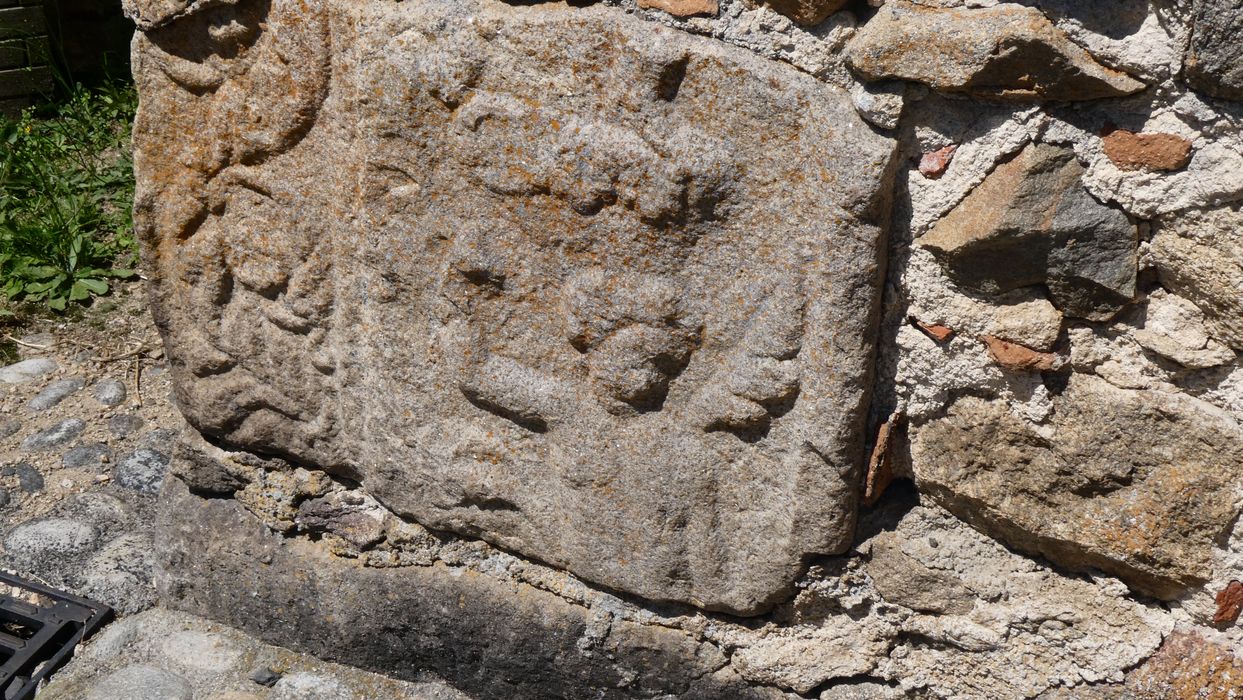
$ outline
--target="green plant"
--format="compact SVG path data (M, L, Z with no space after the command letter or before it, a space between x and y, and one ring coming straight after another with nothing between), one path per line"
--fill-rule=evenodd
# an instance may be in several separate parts
M132 230L131 207L134 187L128 129L138 100L132 87L112 82L93 91L76 85L62 102L37 110L27 110L20 118L0 121L0 198L0 286L7 301L40 302L53 309L64 310L69 302L81 302L109 292L109 279L131 277L135 246Z

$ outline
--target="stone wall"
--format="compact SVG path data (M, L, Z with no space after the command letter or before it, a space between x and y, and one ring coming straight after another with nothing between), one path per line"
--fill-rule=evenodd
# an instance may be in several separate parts
M42 0L0 0L0 113L9 114L17 113L34 99L50 93L53 87L52 63L47 23Z
M842 1L610 0L590 5L482 0L128 0L142 107L134 130L139 184L135 215L186 429L163 494L160 589L165 602L328 658L415 680L433 674L478 697L1158 698L1232 696L1239 688L1243 467L1243 245L1243 134L1242 6L1235 0L904 0Z

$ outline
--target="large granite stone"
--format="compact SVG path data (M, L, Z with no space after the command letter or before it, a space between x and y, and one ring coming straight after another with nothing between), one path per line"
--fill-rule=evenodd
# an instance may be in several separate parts
M1177 597L1212 578L1216 542L1227 535L1240 512L1234 501L1243 471L1243 428L1221 410L1187 396L1170 393L1119 389L1094 376L1076 374L1054 400L1055 412L1048 424L1034 425L1010 411L1005 401L966 396L951 405L945 415L915 429L912 438L912 466L920 490L961 518L1013 547L1042 555L1063 566L1079 570L1099 570L1116 576L1141 593L1167 599Z
M135 65L143 101L136 126L137 224L154 277L152 303L171 358L177 400L193 427L243 449L287 455L358 482L387 508L430 527L475 536L631 594L745 614L760 612L786 594L809 554L840 552L850 544L871 368L892 144L858 119L846 94L796 70L711 41L642 23L617 9L473 2L365 3L325 0L195 4L132 0L130 8L149 29L136 39Z
M1243 44L1238 40L1243 32L1243 0L1195 0L1191 40L1184 62L1184 76L1192 87L1215 97L1233 100L1243 100Z

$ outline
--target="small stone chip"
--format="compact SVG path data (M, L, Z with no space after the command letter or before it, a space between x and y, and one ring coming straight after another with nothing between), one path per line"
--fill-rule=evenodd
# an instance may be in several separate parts
M992 359L1004 368L1013 371L1045 371L1053 369L1057 357L1054 353L1039 352L1018 344L1014 343L989 335L985 335L980 338L987 346L988 352Z
M273 687L283 675L268 667L259 667L252 672L249 677L255 683L268 687Z
M1243 583L1237 580L1232 580L1227 586L1217 593L1215 600L1217 608L1212 620L1215 625L1231 625L1236 622L1243 607Z

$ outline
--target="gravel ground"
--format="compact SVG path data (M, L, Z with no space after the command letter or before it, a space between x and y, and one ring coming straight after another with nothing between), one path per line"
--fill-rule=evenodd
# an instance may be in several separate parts
M466 697L432 679L422 684L403 683L267 645L238 631L198 618L157 608L152 578L154 502L168 467L172 441L183 424L170 398L171 387L158 336L147 310L141 284L120 286L111 297L72 319L37 319L18 329L0 329L0 348L7 347L12 361L0 368L0 569L109 604L119 616L85 645L39 696L43 700L433 700Z

